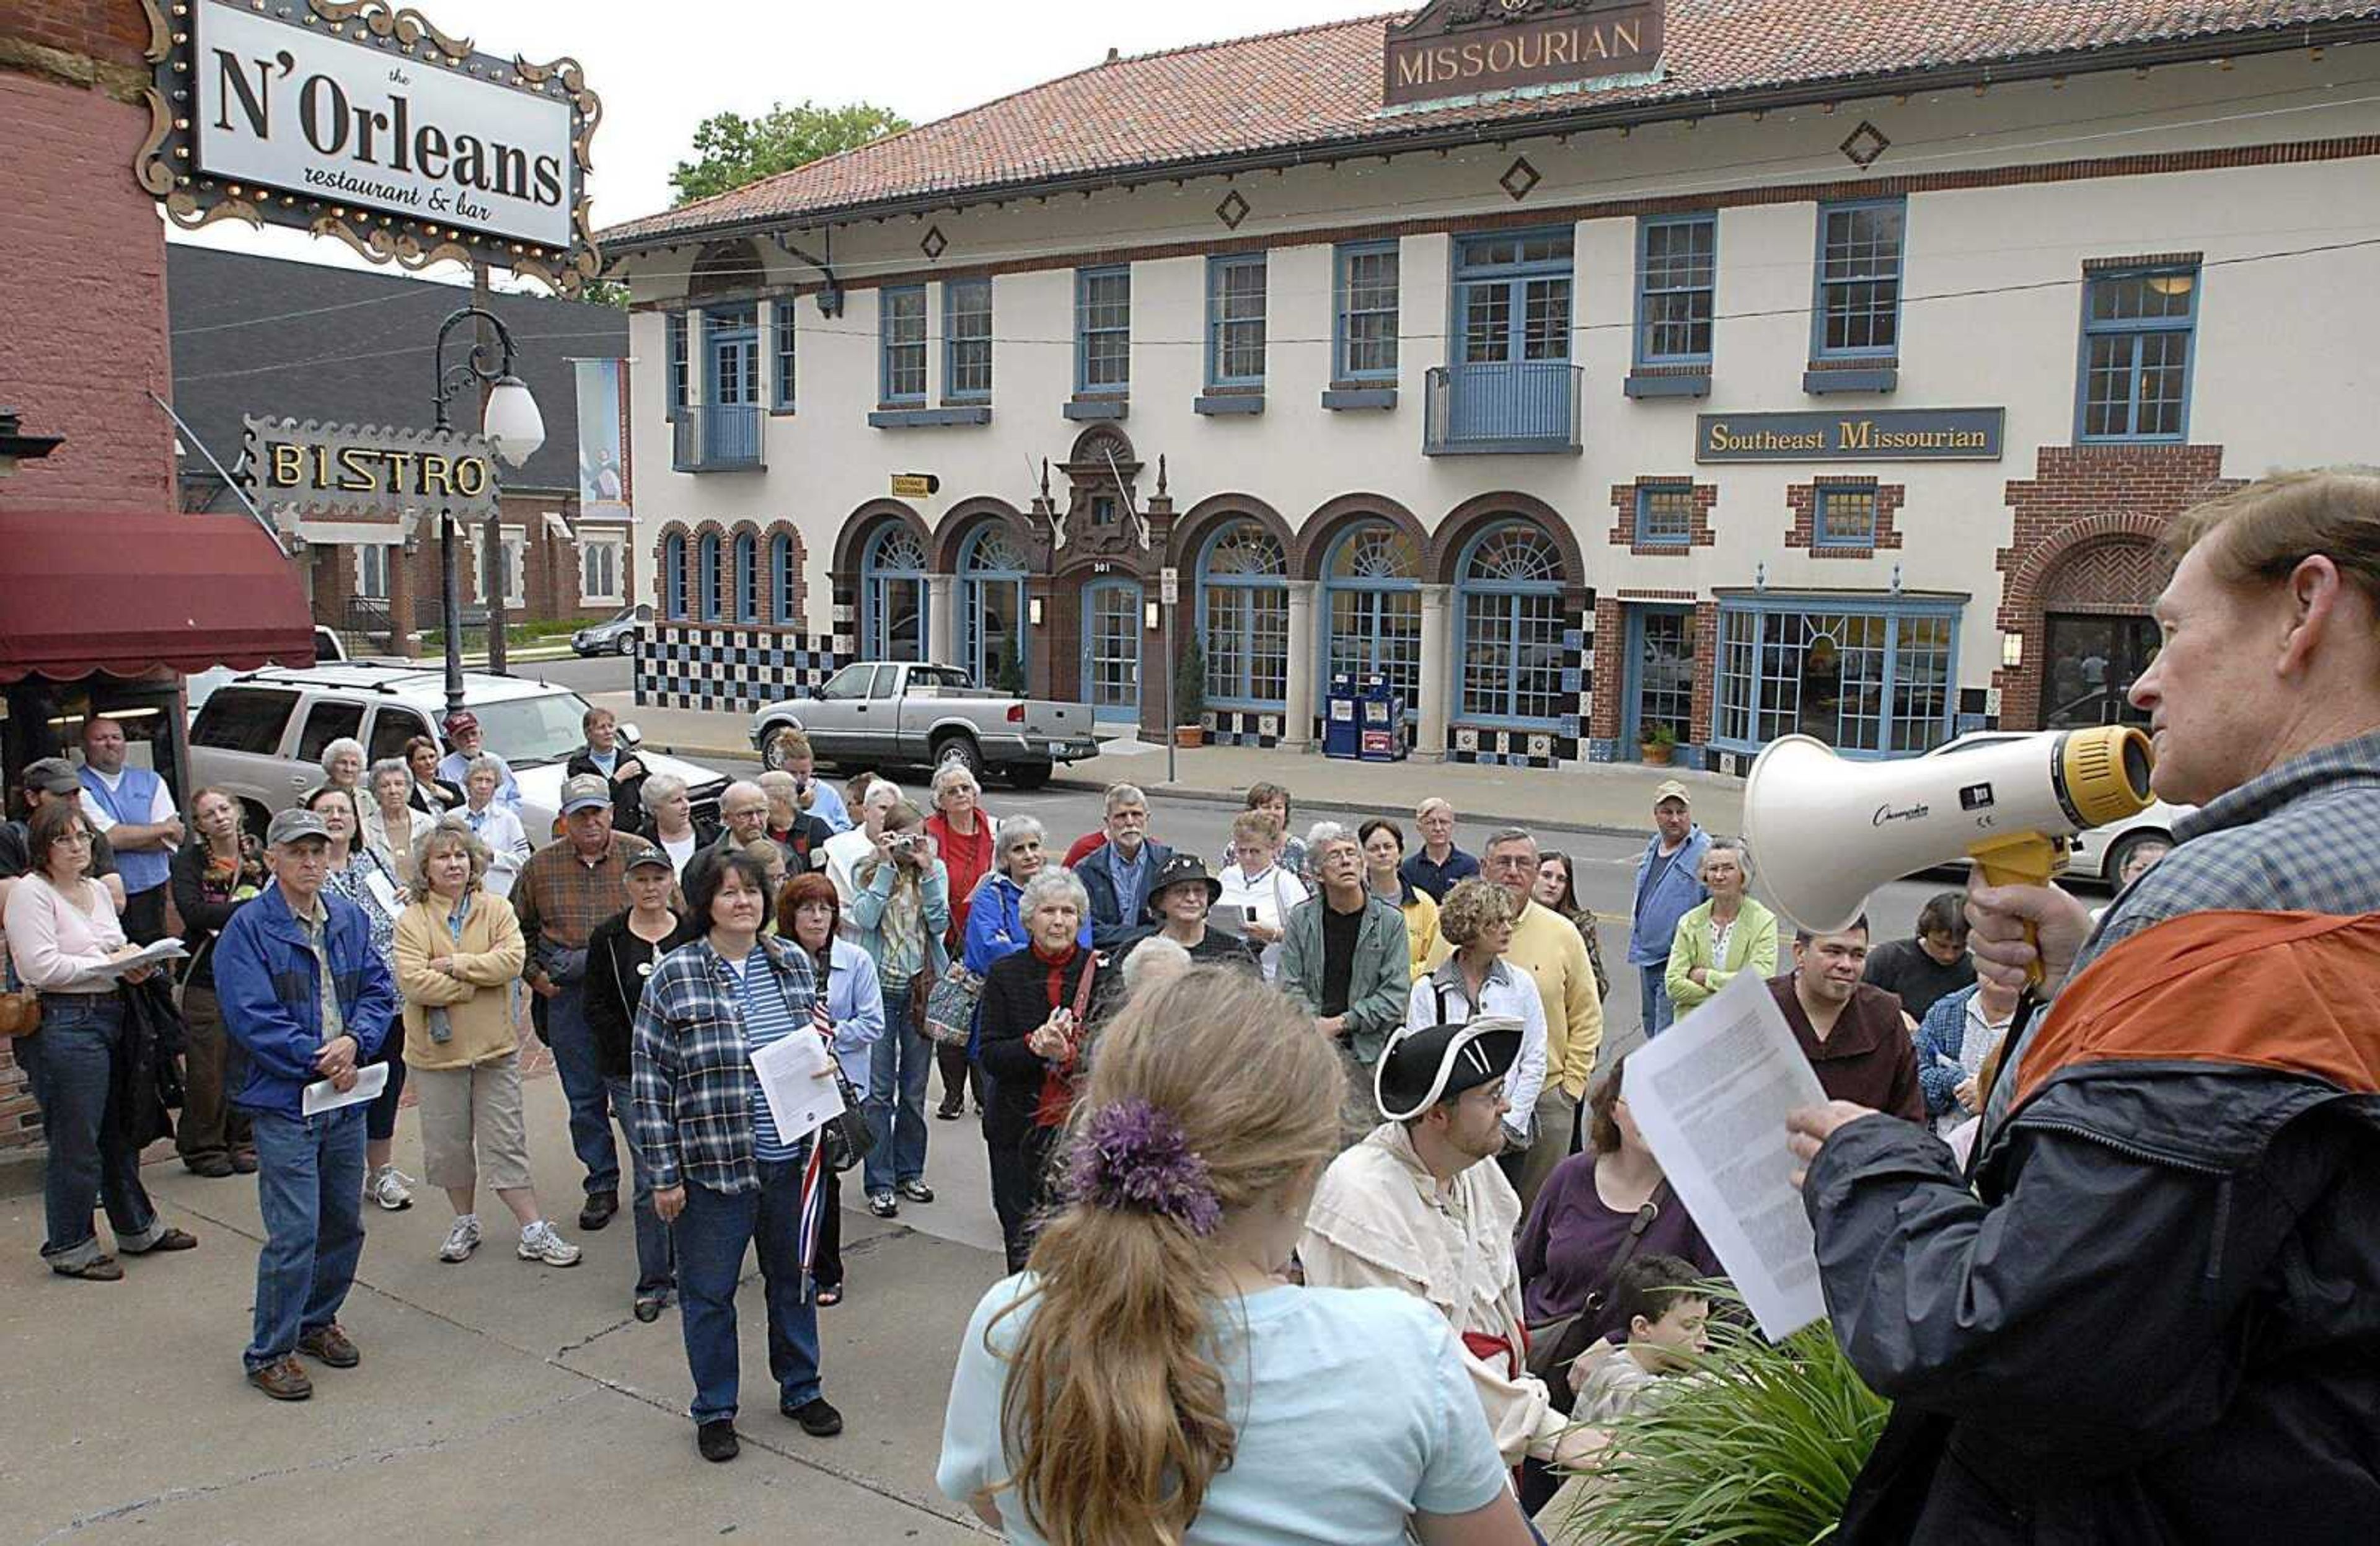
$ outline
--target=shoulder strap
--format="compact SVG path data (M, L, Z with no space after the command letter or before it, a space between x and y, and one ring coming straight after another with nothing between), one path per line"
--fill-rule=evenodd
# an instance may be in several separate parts
M1624 1238L1606 1266L1602 1281L1587 1298L1588 1309L1598 1313L1609 1302L1620 1273L1639 1249L1644 1235L1659 1215L1662 1206L1671 1196L1670 1184L1665 1177L1633 1219Z
M1075 1019L1078 1025L1086 1022L1099 958L1097 953L1087 951L1084 969L1075 993L1072 1010Z

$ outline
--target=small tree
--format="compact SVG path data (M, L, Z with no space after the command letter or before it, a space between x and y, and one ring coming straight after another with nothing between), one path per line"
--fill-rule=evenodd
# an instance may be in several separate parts
M1022 641L1020 637L1012 637L1009 649L1002 661L995 685L998 691L1022 697L1027 689Z
M908 121L891 110L865 103L825 107L807 100L795 105L777 104L767 114L749 118L731 111L717 114L700 123L694 135L694 159L679 163L671 177L679 204L715 195L910 128Z
M1178 654L1174 689L1173 721L1178 727L1202 725L1206 705L1205 689L1205 658L1201 641L1193 636Z

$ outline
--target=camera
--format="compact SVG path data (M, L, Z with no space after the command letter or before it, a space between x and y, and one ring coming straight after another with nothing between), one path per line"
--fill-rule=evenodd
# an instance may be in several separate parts
M903 834L887 836L885 843L888 852L896 854L906 853L914 847L916 841L915 834Z

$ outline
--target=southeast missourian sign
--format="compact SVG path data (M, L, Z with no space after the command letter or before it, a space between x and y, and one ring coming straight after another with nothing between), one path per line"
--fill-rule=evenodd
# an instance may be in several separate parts
M416 12L369 0L171 0L170 44L157 69L158 125L138 164L142 185L164 199L176 222L191 227L225 215L298 225L343 239L370 256L418 268L443 258L488 261L571 289L598 270L587 222L587 143L601 110L573 60L542 67L496 58L437 30Z
M1570 85L1657 70L1664 42L1664 0L1439 0L1405 23L1391 23L1387 35L1383 103L1390 106L1522 88Z

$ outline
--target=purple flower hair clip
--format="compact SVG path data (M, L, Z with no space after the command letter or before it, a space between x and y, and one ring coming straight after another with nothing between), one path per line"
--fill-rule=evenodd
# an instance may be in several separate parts
M1196 1236L1208 1236L1220 1225L1221 1211L1205 1161L1190 1148L1177 1120L1146 1101L1135 1098L1108 1104L1093 1114L1076 1146L1072 1165L1072 1194L1108 1211L1137 1209L1174 1219Z

